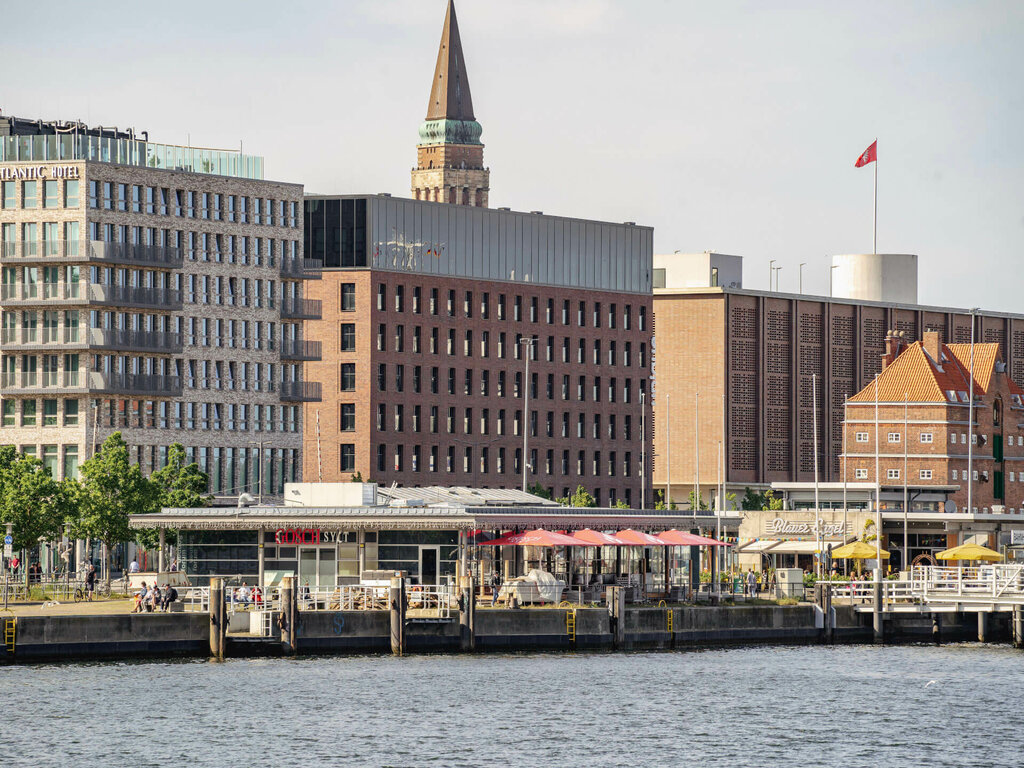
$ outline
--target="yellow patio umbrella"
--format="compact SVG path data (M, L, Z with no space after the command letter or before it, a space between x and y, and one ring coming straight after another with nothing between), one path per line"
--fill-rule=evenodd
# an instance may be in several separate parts
M847 559L860 560L875 559L878 555L875 545L862 541L855 541L832 550L831 555L833 559ZM881 557L885 559L889 558L889 552L881 549Z
M1002 561L1003 557L1000 553L981 545L973 543L966 543L941 552L934 556L940 560L963 561L984 561L995 562Z

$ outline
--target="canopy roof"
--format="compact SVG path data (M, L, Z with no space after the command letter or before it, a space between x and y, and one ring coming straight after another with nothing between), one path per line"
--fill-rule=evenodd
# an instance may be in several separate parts
M668 543L653 535L630 529L624 529L614 534L616 538L621 540L625 545L640 546L664 546Z
M671 529L658 534L657 537L670 545L695 546L731 546L724 542L714 539L687 532Z
M590 529L583 529L579 531L574 531L569 534L572 538L579 540L579 543L585 546L608 546L623 545L625 542L613 535L606 533Z
M578 546L580 542L569 536L555 532L538 529L524 532L507 534L496 539L480 542L479 546L504 546L508 545L519 546L540 546L544 547L567 546Z

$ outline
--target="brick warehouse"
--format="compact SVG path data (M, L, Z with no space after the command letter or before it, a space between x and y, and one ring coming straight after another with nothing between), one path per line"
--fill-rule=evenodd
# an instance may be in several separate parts
M974 408L970 409L971 344L940 344L938 332L925 332L923 340L909 345L895 333L886 338L887 351L882 360L883 369L877 378L878 432L876 443L876 384L874 380L849 399L845 424L845 455L839 473L850 481L875 483L876 444L881 485L889 490L905 485L922 490L934 486L957 488L950 497L958 510L984 514L1003 510L1011 514L1024 507L1024 433L1020 423L1024 414L1023 390L1008 377L997 343L974 344ZM972 484L972 509L968 509L968 484ZM969 428L969 412L973 410L974 429ZM912 509L919 509L911 494Z
M745 487L767 487L770 483L809 482L814 480L812 374L818 374L819 477L822 482L839 482L844 400L862 390L879 373L889 330L900 331L908 344L921 340L925 331L938 331L941 342L970 343L972 317L968 310L870 300L802 295L745 289L735 280L714 285L707 277L702 286L666 282L658 267L680 256L655 256L655 298L658 374L655 414L654 487L663 489L668 478L666 423L671 410L671 477L674 500L684 502L694 483L694 394L700 393L700 485L704 500L712 498L718 474L717 445L722 440L728 492L742 496ZM1024 383L1024 316L983 310L975 315L975 341L995 344L1012 380ZM721 275L729 271L723 262Z
M307 196L305 222L308 255L324 262L323 280L309 283L310 295L323 303L323 319L307 322L307 333L324 344L323 362L306 364L309 378L323 384L323 403L306 405L305 479L348 480L355 473L382 484L520 487L522 474L525 349L522 339L533 339L529 363L528 478L562 496L582 484L602 503L639 504L643 455L649 451L650 402L646 395L651 367L651 280L652 232L650 228L378 196L362 197Z

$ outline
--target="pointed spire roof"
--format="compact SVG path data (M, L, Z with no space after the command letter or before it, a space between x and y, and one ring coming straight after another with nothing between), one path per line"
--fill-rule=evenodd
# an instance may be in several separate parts
M435 69L426 120L455 120L474 121L474 116L470 90L454 4L454 0L449 1Z

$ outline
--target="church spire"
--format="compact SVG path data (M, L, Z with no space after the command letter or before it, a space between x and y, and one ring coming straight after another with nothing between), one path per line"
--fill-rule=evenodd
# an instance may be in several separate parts
M489 170L483 164L483 145L480 141L482 127L475 119L466 67L454 4L454 0L449 0L435 68L426 118L419 130L420 141L417 147L418 162L412 173L412 194L418 200L487 207L489 194Z
M470 121L475 120L469 83L454 4L454 0L449 0L434 75L426 120L441 120L446 119Z

